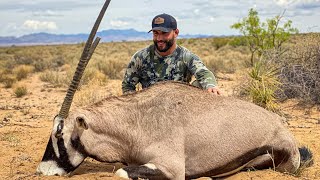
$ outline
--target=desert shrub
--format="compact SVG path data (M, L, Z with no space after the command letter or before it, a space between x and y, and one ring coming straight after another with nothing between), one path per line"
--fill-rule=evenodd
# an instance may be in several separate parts
M226 46L229 42L230 40L227 38L214 38L212 42L212 46L214 46L216 50L220 49L222 47Z
M3 83L5 88L11 88L16 81L17 81L15 77L11 74L1 74L0 82Z
M218 73L216 72L229 73L235 73L235 70L236 72L238 66L235 64L233 60L227 60L229 61L222 59L217 59L215 60L211 60L206 62L206 67L210 69L213 72Z
M106 91L105 90L101 88L101 81L97 79L94 79L87 84L82 86L82 88L75 94L75 98L74 102L76 106L84 106L86 105L95 103L103 99L103 98L107 97Z
M246 96L249 97L252 102L260 106L272 111L276 111L278 110L278 106L276 101L275 92L278 91L281 84L278 79L277 76L277 69L273 65L268 62L264 61L258 61L260 62L256 62L252 68L251 67L249 73L249 77L248 79L244 84L241 94Z
M111 79L120 79L124 76L123 75L121 72L126 66L127 65L122 62L120 62L116 60L108 60L106 61L97 65L99 70Z
M281 70L279 76L282 83L282 90L278 94L279 98L283 99L294 98L299 98L300 100L317 103L318 105L320 102L320 38L320 34L309 34L307 35L301 35L286 53L279 57L277 52L273 52L273 60L277 63Z
M19 81L23 79L27 78L27 77L34 69L34 67L29 65L20 65L18 66L13 69L13 73L15 74L17 80Z
M98 81L96 82L102 83L106 82L107 79L105 75L97 70L98 69L92 68L87 68L84 73L80 82L80 86L79 84L80 88L81 86L89 84L89 82L93 81L94 79Z
M34 59L36 59L39 57L33 57L32 55L26 54L15 54L14 57L14 64L20 65L22 64L26 65L30 65L33 64Z
M18 86L14 89L14 92L15 96L19 98L24 96L28 93L27 88L26 86L22 85Z
M245 61L246 63L250 57L250 53L245 51L240 51L239 49L241 48L236 48L229 46L225 46L216 51L212 51L212 50L206 55L203 53L198 55L200 56L202 60L211 71L215 73L221 72L222 73L234 73L238 70L244 69L245 65Z
M235 47L243 46L247 46L247 42L245 38L246 37L240 36L238 37L233 37L231 41L229 43L230 46Z
M186 39L177 39L177 44L180 45L184 45L186 43Z
M56 71L55 71L48 70L44 72L39 75L40 80L44 82L47 82L51 84L56 87L61 87L65 85L67 80L66 76L61 73L60 73Z
M0 68L0 81L1 83L4 75L5 75L4 70Z
M53 63L48 60L42 59L38 59L34 61L33 64L34 67L36 72L42 72L48 69L50 69L51 63Z
M102 84L106 82L107 81L107 77L103 73L96 69L92 67L87 67L84 72L81 79L79 86L79 89L83 86L88 84L93 81L99 82L99 84ZM74 75L74 70L70 70L67 72L67 76L66 79L68 79L64 81L66 86L69 86L70 82L71 82Z

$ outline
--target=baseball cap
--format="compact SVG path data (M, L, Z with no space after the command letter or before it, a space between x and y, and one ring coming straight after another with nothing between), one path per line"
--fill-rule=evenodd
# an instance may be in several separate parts
M158 15L153 18L152 23L152 29L147 33L149 33L154 30L159 30L165 32L170 32L172 30L177 29L177 23L175 18L170 15L164 13L159 15Z

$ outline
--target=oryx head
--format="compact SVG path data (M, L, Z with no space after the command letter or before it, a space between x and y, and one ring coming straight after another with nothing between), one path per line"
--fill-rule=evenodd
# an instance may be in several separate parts
M74 94L78 87L81 78L86 66L99 42L100 38L97 37L93 43L94 38L100 23L109 4L111 0L106 0L106 1L95 23L87 41L82 54L75 73L72 81L69 87L65 98L59 113L54 119L53 127L51 135L48 143L42 160L37 169L37 174L50 175L63 175L73 171L81 164L86 156L86 152L80 141L81 130L82 131L88 128L88 125L84 122L84 117L78 114L77 115L69 114L69 112Z

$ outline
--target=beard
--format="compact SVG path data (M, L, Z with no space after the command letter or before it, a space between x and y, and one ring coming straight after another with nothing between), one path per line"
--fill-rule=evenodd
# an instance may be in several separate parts
M174 36L173 38L165 41L161 41L153 40L154 44L156 48L159 52L165 52L167 51L173 46L174 42ZM159 42L163 42L165 43L165 47L161 49L162 48L159 48L157 43Z

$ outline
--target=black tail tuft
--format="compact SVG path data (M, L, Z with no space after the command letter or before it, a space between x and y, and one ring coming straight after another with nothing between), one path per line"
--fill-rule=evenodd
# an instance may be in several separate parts
M304 168L312 166L314 162L313 159L313 155L309 148L308 148L304 146L303 147L299 147L300 157L300 167L304 167Z

